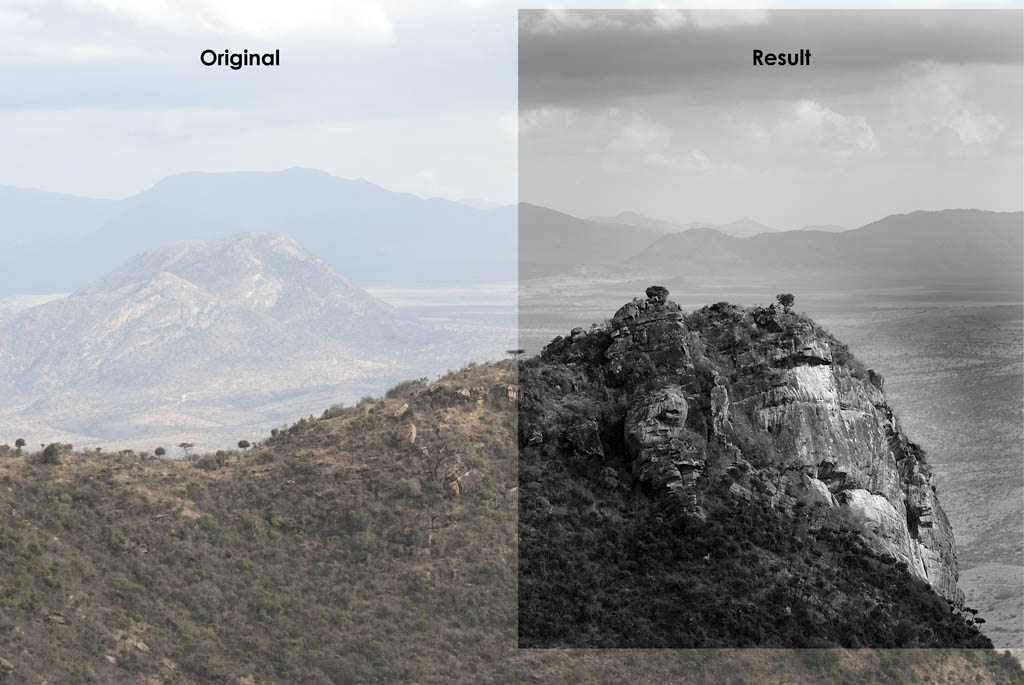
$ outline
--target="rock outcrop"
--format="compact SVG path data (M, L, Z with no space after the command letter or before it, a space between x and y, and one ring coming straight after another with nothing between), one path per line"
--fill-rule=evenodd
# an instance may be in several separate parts
M651 287L646 298L638 298L620 308L609 321L588 331L574 329L567 338L557 338L541 353L550 374L561 373L557 387L567 393L614 398L614 403L596 399L588 410L586 401L567 403L575 414L552 422L569 426L557 437L526 416L521 422L522 443L554 454L560 444L568 444L576 455L604 468L614 464L617 443L624 446L628 461L618 470L623 486L648 488L676 500L688 513L702 516L704 495L720 483L737 498L762 498L778 509L813 508L823 516L842 517L861 529L866 542L878 552L906 565L907 570L957 607L963 606L952 530L938 500L925 453L906 436L884 396L882 376L861 366L839 341L805 317L776 306L745 309L720 302L686 316L663 288Z

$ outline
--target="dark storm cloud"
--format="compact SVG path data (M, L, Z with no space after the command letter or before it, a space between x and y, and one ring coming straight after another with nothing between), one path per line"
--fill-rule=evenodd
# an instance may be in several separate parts
M799 97L811 88L816 95L852 92L896 81L922 63L973 64L1019 64L1022 59L1022 12L1018 10L963 10L871 11L801 10L762 12L601 11L520 11L519 66L521 107L602 105L625 97L671 94L687 99L715 102ZM813 55L811 67L754 67L751 63L754 48L772 52L795 52L808 48Z

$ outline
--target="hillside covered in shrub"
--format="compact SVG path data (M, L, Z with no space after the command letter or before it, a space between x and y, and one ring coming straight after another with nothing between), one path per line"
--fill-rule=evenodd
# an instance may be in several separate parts
M59 450L54 461L27 449L0 454L0 683L376 683L549 682L838 683L919 682L926 673L931 683L1021 682L1015 659L986 650L845 651L719 650L614 651L517 649L516 642L516 368L509 361L463 369L432 383L414 380L351 408L335 407L282 429L248 450L170 461L120 454Z

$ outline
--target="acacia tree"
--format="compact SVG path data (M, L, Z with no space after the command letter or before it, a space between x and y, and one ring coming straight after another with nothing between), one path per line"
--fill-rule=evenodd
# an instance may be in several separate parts
M776 299L786 312L790 311L795 301L795 296L790 293L781 293L776 296Z
M159 457L161 457L165 455L166 454L166 450L161 445L154 450L154 454Z
M243 440L238 441L237 445L240 449L244 450L250 447L250 445L249 441L243 439Z
M190 462L192 461L192 455L191 451L194 447L194 443L183 442L178 444L178 447L182 449Z
M16 438L15 445L17 453L20 454L22 449L26 444L26 440L23 438Z

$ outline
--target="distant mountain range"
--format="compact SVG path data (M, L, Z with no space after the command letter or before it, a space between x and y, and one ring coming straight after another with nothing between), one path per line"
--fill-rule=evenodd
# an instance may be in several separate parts
M388 191L363 180L345 180L311 169L297 168L276 172L186 173L167 178L141 193L119 201L94 199L0 186L0 212L4 217L5 250L0 255L0 272L4 273L0 294L68 292L82 286L144 251L181 240L222 238L242 232L285 232L360 285L515 281L516 207L476 208L457 202Z
M639 222L638 215L623 217L638 222L634 225L579 219L556 211L529 205L520 205L520 278L533 278L586 269L592 274L627 279L635 276L696 279L712 282L814 282L823 287L834 285L899 283L906 285L956 281L1018 283L1022 278L1022 251L1024 247L1024 213L971 210L922 211L887 217L857 229L835 232L822 229L764 232L748 237L737 237L709 227L694 227L666 233L666 223Z
M215 241L188 241L147 251L95 282L64 297L18 311L0 321L0 429L37 434L40 440L137 442L168 435L210 444L293 419L307 409L376 392L401 379L444 371L472 361L501 357L506 347L489 329L428 324L403 316L346 279L287 235L246 233Z
M750 218L743 218L727 224L713 224L697 222L689 222L685 224L679 224L652 218L630 211L625 211L613 216L593 216L588 218L589 221L643 227L659 231L666 234L679 232L696 228L712 228L722 233L737 237L749 237L763 233L769 233L780 232L785 230L764 225ZM837 232L848 230L844 227L834 224L808 226L797 230L812 230L830 232Z
M606 223L580 219L560 212L522 202L519 206L519 278L523 279L560 273L583 267L616 264L635 254L664 235L663 231L648 227L630 227L620 224Z

